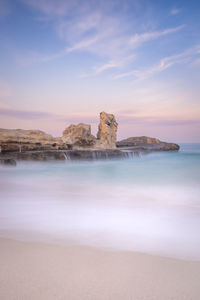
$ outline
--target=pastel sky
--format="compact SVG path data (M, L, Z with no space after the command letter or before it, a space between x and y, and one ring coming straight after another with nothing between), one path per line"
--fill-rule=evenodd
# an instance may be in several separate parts
M151 0L18 0L0 0L0 127L7 128L41 129L56 136L61 134L64 129L72 123L90 123L94 134L96 133L100 111L114 113L119 124L118 139L133 136L147 135L168 141L181 142L200 142L200 1L194 0L163 1Z

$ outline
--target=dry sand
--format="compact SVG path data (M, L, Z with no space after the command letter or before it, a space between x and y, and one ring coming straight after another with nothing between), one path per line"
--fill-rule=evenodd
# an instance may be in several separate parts
M127 252L110 252L87 247L56 245L37 243L22 242L4 239L0 239L0 300L71 300L75 299L86 300L84 299L93 300L103 299L124 300L163 300L167 299L182 300L200 300L200 262L192 262L142 254Z

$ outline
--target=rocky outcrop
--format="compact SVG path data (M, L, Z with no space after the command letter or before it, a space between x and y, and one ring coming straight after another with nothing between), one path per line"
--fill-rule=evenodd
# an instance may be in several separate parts
M66 149L68 149L66 145L64 145L62 141L52 137L51 135L47 134L42 131L38 130L29 130L15 129L17 130L9 129L0 129L0 152L13 152L15 151L20 152L24 151L43 150Z
M120 141L116 143L117 129L118 125L113 114L108 114L104 112L100 112L100 122L96 139L91 133L91 125L81 123L77 125L71 125L64 130L62 137L55 138L45 132L38 130L26 130L18 129L14 130L10 129L0 129L0 164L5 165L15 165L14 161L19 159L24 160L53 160L84 159L93 159L117 157L128 157L137 156L141 153L146 153L154 151L160 151L179 150L179 146L176 144L163 142L157 139L144 136L140 137L133 137ZM115 148L117 144L118 149Z
M108 114L104 112L101 112L100 115L100 122L97 135L96 147L99 148L109 149L113 149L116 148L116 143L117 129L118 123L117 123L113 114Z
M67 146L74 149L83 148L90 148L94 146L96 142L96 138L91 134L91 125L81 123L77 125L71 125L64 130L63 132L62 139L63 143L69 145Z
M96 139L91 133L91 125L81 123L77 125L71 125L64 130L62 137L62 141L71 149L115 149L116 147L117 122L116 121L114 115L105 113L106 112L100 112L100 122L98 131Z
M169 143L163 142L158 139L144 136L140 137L131 137L117 142L116 144L118 148L126 148L137 149L139 148L143 150L161 151L178 150L180 149L179 145L173 143Z
M116 141L117 123L115 119L114 115L103 112L100 115L100 119L99 130L96 139L91 133L91 127L89 124L85 124L81 123L77 125L72 124L63 131L63 137L55 138L48 134L42 131L38 130L26 130L18 129L14 130L10 129L0 129L0 152L13 152L38 151L58 150L79 149L111 149L116 148Z

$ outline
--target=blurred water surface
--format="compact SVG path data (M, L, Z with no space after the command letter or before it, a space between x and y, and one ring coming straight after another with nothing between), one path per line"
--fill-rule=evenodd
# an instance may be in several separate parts
M137 251L180 258L200 260L200 144L182 144L180 152L161 152L144 155L138 158L110 161L112 160L85 162L60 162L42 163L36 162L32 163L28 162L19 163L16 168L0 167L0 236L26 240L34 240L94 246L119 251L117 250Z

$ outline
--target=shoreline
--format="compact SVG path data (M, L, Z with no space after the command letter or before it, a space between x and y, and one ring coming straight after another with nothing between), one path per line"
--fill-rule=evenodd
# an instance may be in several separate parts
M0 298L6 300L28 299L32 300L75 299L86 300L111 299L127 299L147 300L151 299L158 300L162 299L165 300L171 299L182 300L198 300L200 295L200 262L187 261L153 255L130 252L115 252L84 246L72 246L34 242L17 241L10 239L0 238L0 264L1 268L0 277Z

